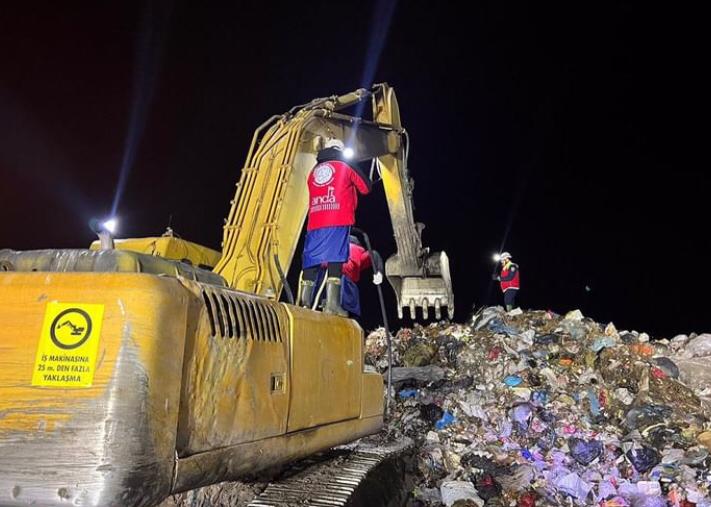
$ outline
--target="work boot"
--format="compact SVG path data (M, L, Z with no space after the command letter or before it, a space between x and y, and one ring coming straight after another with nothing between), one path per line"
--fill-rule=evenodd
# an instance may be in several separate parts
M509 312L513 309L513 305L506 305L506 311Z
M324 310L325 313L341 316L347 316L348 312L341 307L341 282L340 278L334 277L330 277L327 279L326 290L326 304Z
M311 280L301 280L300 287L300 306L307 308L311 308L313 301L313 291L315 282Z

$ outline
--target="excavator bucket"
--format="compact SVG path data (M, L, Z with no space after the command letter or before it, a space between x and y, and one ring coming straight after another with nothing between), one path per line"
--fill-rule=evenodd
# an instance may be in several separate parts
M399 318L403 318L403 308L409 308L410 318L414 320L417 316L416 308L420 307L422 311L422 317L428 320L430 308L434 308L435 319L442 319L442 310L446 307L448 316L451 320L454 315L454 298L449 266L449 260L446 252L435 252L427 257L420 270L407 265L403 262L397 253L386 260L386 275L396 294Z

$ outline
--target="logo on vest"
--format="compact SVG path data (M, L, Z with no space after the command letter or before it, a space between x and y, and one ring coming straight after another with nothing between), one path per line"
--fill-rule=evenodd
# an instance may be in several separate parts
M318 186L323 186L328 184L332 182L335 173L335 169L331 165L327 164L321 164L315 168L314 173L314 183Z
M323 211L334 211L340 209L340 203L338 203L335 195L335 191L334 187L328 187L326 195L316 196L311 199L310 211L311 213Z

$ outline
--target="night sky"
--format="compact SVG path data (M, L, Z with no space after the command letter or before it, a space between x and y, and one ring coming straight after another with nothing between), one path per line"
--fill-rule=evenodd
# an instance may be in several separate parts
M711 330L708 306L709 194L708 155L701 140L700 86L697 74L709 61L691 21L699 14L634 3L556 5L469 2L463 3L400 1L394 12L379 59L372 47L389 2L312 2L198 3L89 2L17 3L0 7L0 210L0 248L86 247L93 238L87 226L89 218L110 213L124 159L131 168L118 208L122 237L162 234L172 214L172 226L182 237L219 249L223 223L254 130L265 118L317 97L361 88L368 62L377 62L373 83L386 81L397 89L404 124L411 136L410 170L415 180L416 219L425 223L424 244L449 252L459 321L467 318L473 305L501 302L501 295L491 283L492 256L504 241L522 273L521 306L563 312L577 308L593 318L659 336ZM358 221L386 257L395 249L381 187L361 202ZM380 320L373 286L362 286L366 328ZM395 299L385 287L391 310Z

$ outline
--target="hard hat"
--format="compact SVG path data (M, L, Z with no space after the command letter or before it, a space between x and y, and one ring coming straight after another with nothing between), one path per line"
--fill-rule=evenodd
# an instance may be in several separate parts
M511 254L507 252L503 252L500 256L500 260L502 260L502 261L507 259L511 259L512 258Z
M325 142L324 149L333 148L334 148L340 151L343 151L345 147L344 143L340 140L335 138L330 138L332 139L329 139Z

